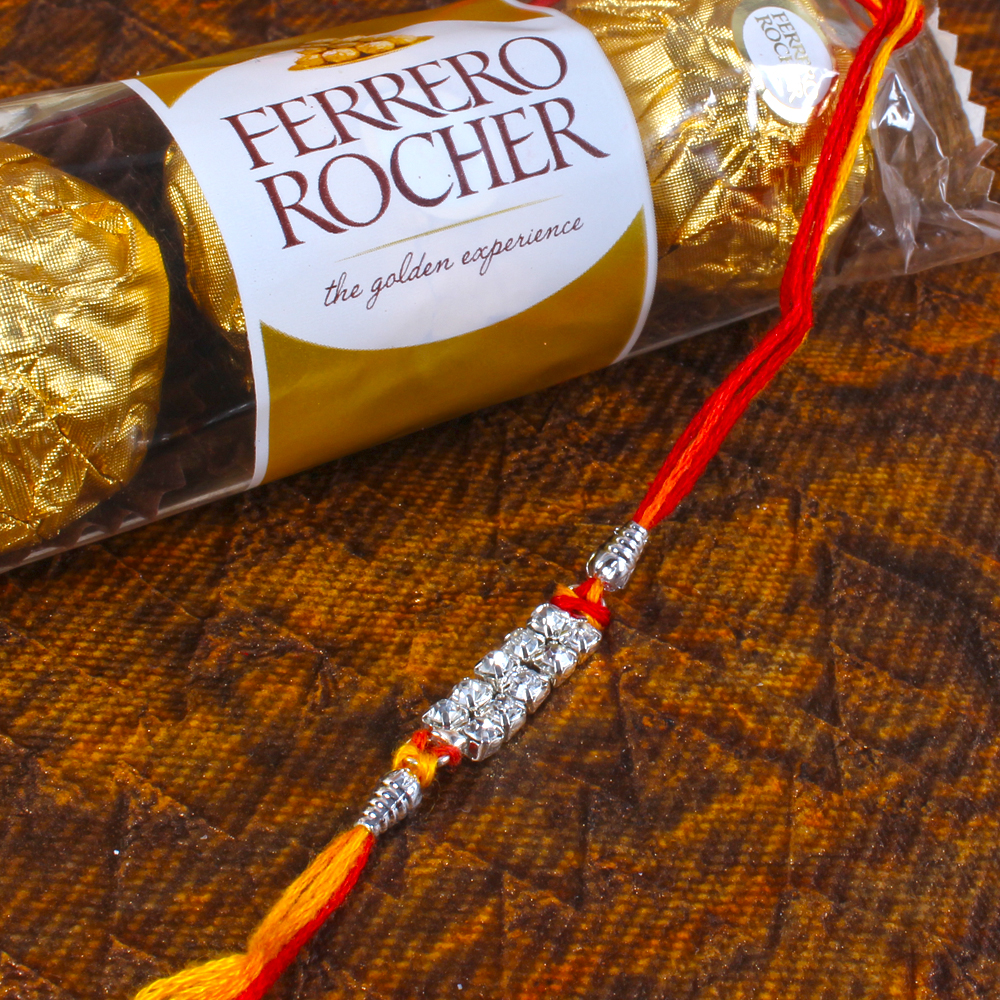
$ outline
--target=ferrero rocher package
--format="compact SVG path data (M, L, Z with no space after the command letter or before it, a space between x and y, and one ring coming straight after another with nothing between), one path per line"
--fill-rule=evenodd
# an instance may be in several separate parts
M454 5L345 26L154 72L134 79L0 102L0 417L4 425L0 481L0 567L13 566L290 473L470 410L536 389L773 306L841 82L867 27L866 14L851 0L574 0L562 11L505 0L464 0ZM923 33L894 58L878 98L867 138L829 232L823 284L869 279L971 257L1000 247L1000 207L990 202L981 111L968 102L968 80L933 12Z

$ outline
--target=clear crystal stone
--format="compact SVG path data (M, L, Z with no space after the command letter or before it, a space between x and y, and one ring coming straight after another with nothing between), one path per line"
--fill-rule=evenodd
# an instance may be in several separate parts
M506 718L499 705L499 699L485 709L473 722L490 722L495 723L500 726L503 732L505 741L510 735Z
M487 654L477 665L474 674L490 683L495 693L500 694L504 693L509 687L509 676L512 670L518 665L516 660L507 652L501 649Z
M548 640L562 641L565 636L573 631L575 621L571 615L552 604L544 604L537 607L532 613L530 621L530 628L538 633Z
M527 708L523 702L511 696L507 695L497 699L489 711L497 714L502 721L505 731L505 737L509 739L523 728L527 718Z
M465 727L463 732L467 740L467 745L463 752L466 756L475 761L481 761L496 753L503 745L505 738L505 730L502 721L492 717L492 711L489 716L473 718Z
M577 652L578 662L582 662L598 645L602 637L602 632L583 619L574 619L573 629L564 639L560 640L562 644Z
M433 729L450 730L459 730L468 721L469 715L465 708L449 698L445 698L432 705L428 711L423 715L423 721L426 726Z
M544 637L537 632L530 628L520 628L513 631L506 636L502 649L514 658L524 663L528 663L543 650L545 642Z
M577 663L577 653L572 649L557 643L550 643L542 654L535 660L533 665L536 670L550 679L553 686L558 687L568 678L575 668Z
M551 683L545 675L524 667L518 667L511 673L511 684L508 692L509 696L523 703L529 712L534 713L551 691Z
M493 699L495 695L493 687L489 682L477 677L472 678L465 678L456 685L449 698L471 714L486 707Z

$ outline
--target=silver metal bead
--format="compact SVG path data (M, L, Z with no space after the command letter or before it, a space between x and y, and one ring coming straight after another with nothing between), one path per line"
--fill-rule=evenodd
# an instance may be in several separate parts
M602 636L601 631L593 626L587 621L575 618L573 631L560 641L577 653L578 663L583 661L594 650L601 640Z
M463 732L467 739L467 746L463 753L473 761L481 761L495 754L502 746L505 740L505 728L502 721L493 717L492 711L482 717L475 717L464 727Z
M416 777L405 768L390 772L385 776L359 818L356 824L366 827L373 835L378 836L407 817L420 805L422 798L422 790Z
M524 703L514 697L507 695L496 700L488 711L497 715L502 722L505 732L505 736L508 740L524 727L527 717L527 709Z
M503 694L508 690L510 683L510 673L519 665L517 659L502 649L488 653L476 666L475 674L480 678L490 683L495 694Z
M541 656L537 657L533 665L535 670L549 678L554 687L560 686L573 672L577 664L577 653L572 649L557 643L550 643Z
M530 628L547 640L561 641L564 637L573 631L575 619L568 613L552 604L544 604L539 606L533 611L529 622Z
M626 586L642 553L648 538L648 531L634 521L626 525L618 528L589 558L586 569L589 576L598 577L607 591L617 591Z
M450 699L472 714L484 708L493 700L495 693L493 687L489 682L477 677L472 678L465 678L456 685L451 694Z
M545 638L537 632L530 628L518 628L507 635L502 646L502 650L523 663L528 663L544 649Z
M550 693L551 683L548 677L526 667L521 667L514 670L511 675L511 683L508 695L524 704L528 712L533 713L538 709Z

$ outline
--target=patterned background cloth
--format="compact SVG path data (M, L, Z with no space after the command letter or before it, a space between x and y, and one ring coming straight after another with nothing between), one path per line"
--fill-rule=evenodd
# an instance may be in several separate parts
M979 998L1000 996L1000 430L1000 256L830 296L813 336L739 426L691 499L657 532L599 653L500 756L442 781L416 819L384 840L354 895L277 987L276 998L699 998ZM0 998L124 998L152 977L242 946L256 921L317 849L355 817L402 734L557 582L574 582L585 554L623 520L685 420L763 328L746 323L354 456L224 502L0 578L0 783ZM0 86L7 94L109 78L405 6L301 0L7 0L0 9ZM974 98L988 106L988 134L1000 138L1000 10L994 0L950 0L942 24L961 35L961 61L975 71Z

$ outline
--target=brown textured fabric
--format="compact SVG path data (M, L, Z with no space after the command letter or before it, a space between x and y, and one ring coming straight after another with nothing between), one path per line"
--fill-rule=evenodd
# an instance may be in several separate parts
M832 296L811 339L738 428L692 498L655 536L600 652L499 757L444 780L414 822L385 838L356 892L279 984L277 998L577 998L975 999L1000 995L1000 329L1000 257ZM740 325L0 578L0 817L0 997L16 1000L125 997L152 977L242 946L256 921L316 850L351 820L417 717L558 582L573 582L584 555L627 515L682 423L760 329ZM402 6L298 0L180 3L164 0L10 0L0 8L2 90L10 93L119 75ZM1000 133L1000 14L994 0L951 0L942 23L957 32L993 137Z

